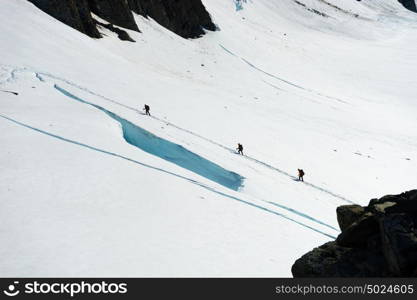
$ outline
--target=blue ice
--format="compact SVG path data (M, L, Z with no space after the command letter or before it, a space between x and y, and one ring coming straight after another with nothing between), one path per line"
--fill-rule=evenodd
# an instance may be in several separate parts
M233 0L236 7L236 11L242 10L243 8L242 0Z
M99 106L84 100L70 93L57 85L54 85L56 89L66 96L78 101L92 106L102 111L120 123L122 127L124 139L130 144L148 153L156 156L172 163L195 173L230 189L237 191L243 185L244 177L234 172L227 170L216 164L188 150L182 146L161 138L142 128Z

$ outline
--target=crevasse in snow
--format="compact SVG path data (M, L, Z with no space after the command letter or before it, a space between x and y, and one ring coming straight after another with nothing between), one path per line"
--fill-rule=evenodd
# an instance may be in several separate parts
M104 112L121 124L124 139L130 144L146 152L159 157L191 171L233 190L238 190L243 184L244 178L235 172L229 171L214 163L188 150L182 146L156 136L148 131L143 129L136 125L107 110L102 107L84 100L72 94L61 87L55 85L56 89L70 98L78 101L82 103L90 105Z

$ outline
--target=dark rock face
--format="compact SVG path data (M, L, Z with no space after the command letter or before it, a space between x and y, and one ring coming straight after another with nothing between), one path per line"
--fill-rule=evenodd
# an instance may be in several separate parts
M298 259L292 267L292 272L294 277L372 277L387 276L388 272L385 265L384 257L381 251L377 249L373 251L368 251L364 249L349 248L340 246L333 242L329 242L317 248Z
M360 219L352 224L348 227L337 237L336 242L339 246L355 248L367 248L368 239L378 234L379 227L378 220L370 213L365 213Z
M352 205L337 208L338 219L342 232L334 242L330 242L314 249L297 260L292 267L293 277L408 277L417 275L417 189L398 195L391 195L371 200L367 207Z
M89 6L87 0L75 0L73 1L77 3L76 4L82 25L83 23L84 30L86 34L92 37L97 38L101 37L101 36L96 27L96 24L91 15Z
M101 36L96 27L94 21L91 16L90 9L86 0L28 0L40 9L55 18L73 28L94 38L100 38Z
M127 0L88 0L88 2L92 12L98 16L115 25L123 27L131 30L140 31L135 21L132 13L127 3Z
M417 12L417 8L416 5L415 0L398 0L403 6L412 11Z
M160 24L168 29L185 38L195 38L204 34L204 29L215 31L216 27L209 14L200 0L128 0L130 8L135 12L143 16L152 18Z
M152 18L163 26L177 34L185 38L195 38L204 34L204 29L215 31L216 27L201 1L202 0L27 0L33 3L42 10L60 21L94 38L102 37L96 27L97 23L91 16L91 12L110 23L105 26L112 30L117 30L119 35L124 40L131 40L127 33L113 26L114 25L133 30L140 31L135 21L132 11L144 16Z
M402 276L402 274L406 274L406 276L412 276L412 272L417 268L417 239L415 227L415 224L412 218L406 214L392 214L383 219L380 220L380 224L381 236L383 241L382 248L389 269L392 274L398 276Z
M358 205L344 205L346 206L342 206L338 207L336 211L337 215L337 219L340 227L342 231L358 220L362 216L364 212L364 208Z
M136 41L132 39L126 31L121 29L117 27L115 27L111 24L102 23L97 21L97 24L117 34L119 39L123 41L127 41L134 42Z

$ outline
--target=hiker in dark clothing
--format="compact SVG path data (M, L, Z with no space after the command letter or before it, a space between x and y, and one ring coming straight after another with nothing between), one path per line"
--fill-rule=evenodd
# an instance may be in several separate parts
M145 114L150 116L150 109L149 105L145 104L144 107Z
M299 181L304 181L303 178L305 174L303 170L302 169L298 169L298 177Z
M243 155L243 145L239 143L238 142L238 146L236 150L239 152L237 153Z

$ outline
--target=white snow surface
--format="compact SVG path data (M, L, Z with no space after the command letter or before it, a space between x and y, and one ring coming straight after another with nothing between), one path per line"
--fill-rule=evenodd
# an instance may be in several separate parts
M243 9L237 11L233 0L203 0L219 30L199 39L185 40L146 18L135 16L142 33L128 31L136 43L122 42L112 33L102 28L103 39L92 39L50 17L25 0L2 0L0 4L0 90L19 92L18 96L0 91L0 276L52 276L247 277L288 277L295 260L311 249L332 240L339 234L335 210L337 206L353 203L364 205L371 199L416 188L417 146L417 14L407 11L395 0L356 1L318 0L298 0L307 7L325 13L325 18L290 0L255 0L243 2ZM172 162L138 149L124 139L121 124L100 108L104 109L160 138L179 145L228 171L234 172L245 178L242 188L234 190ZM305 183L294 181L298 167L306 170ZM243 144L245 157L233 153L238 141ZM152 117L142 115L144 103L150 104Z

